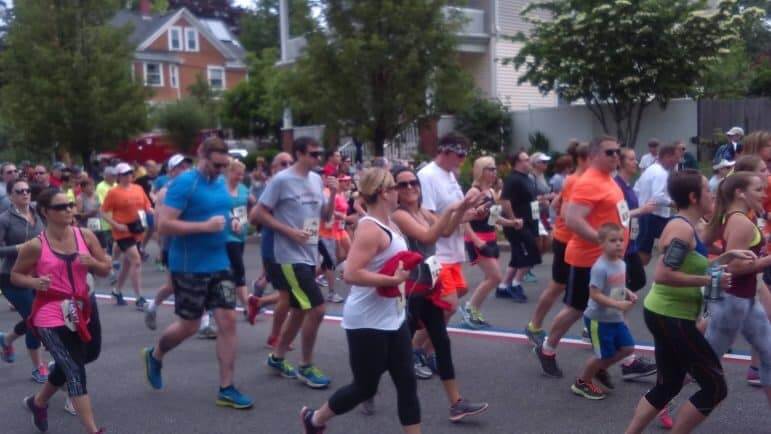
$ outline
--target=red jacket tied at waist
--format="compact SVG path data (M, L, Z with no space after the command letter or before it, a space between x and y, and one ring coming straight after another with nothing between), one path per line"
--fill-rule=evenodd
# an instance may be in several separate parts
M74 302L82 303L82 308L77 308L78 321L76 325L78 334L83 342L87 343L91 341L92 337L88 329L88 322L91 316L92 309L90 296L87 293L85 296L73 295L55 291L37 291L31 309L31 313L27 320L28 326L35 330L33 322L36 315L42 306L50 302L56 302L60 303L65 300L70 299Z
M410 251L402 251L397 253L386 261L378 273L390 276L393 276L397 269L400 262L403 264L403 269L409 271L419 265L423 260L423 256L418 253ZM395 286L391 286L389 287L377 287L376 289L379 295L384 297L393 298L401 295L399 288Z

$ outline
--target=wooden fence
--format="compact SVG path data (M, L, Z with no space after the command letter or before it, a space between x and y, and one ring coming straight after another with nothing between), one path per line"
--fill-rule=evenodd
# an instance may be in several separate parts
M771 130L771 98L749 98L740 100L698 100L698 135L702 138L711 138L716 130L724 132L734 126L742 127L746 133L760 129Z

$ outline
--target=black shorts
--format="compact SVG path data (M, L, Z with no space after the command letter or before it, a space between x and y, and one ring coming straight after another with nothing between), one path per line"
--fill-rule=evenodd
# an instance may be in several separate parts
M529 268L541 263L541 255L536 242L537 236L529 230L525 228L519 230L515 230L510 228L504 228L504 234L511 246L511 256L509 264L510 268Z
M174 292L175 304L175 313L181 318L187 320L196 320L202 317L206 310L221 308L230 310L235 309L236 303L235 287L229 271L220 271L212 273L171 273L171 279Z
M263 265L265 273L266 279L276 290L289 290L289 288L280 284L283 280L281 266L272 260L268 259L263 259Z
M586 308L588 303L589 295L590 272L591 268L570 266L569 276L563 301L565 304L579 311L583 312Z
M290 294L290 306L297 309L308 310L324 304L324 298L316 282L316 268L314 265L302 264L278 264L280 272L275 282L271 282L275 288L285 288L289 290Z
M655 240L659 238L670 218L666 218L651 214L647 215L644 215L639 218L640 231L636 240L639 252L651 254Z
M324 238L320 238L318 245L318 250L320 255L322 259L322 269L327 271L331 270L335 270L336 264L336 240Z
M553 254L552 273L552 280L556 283L563 285L567 285L569 276L570 266L565 261L565 256L566 244L554 238L552 245Z
M497 259L500 255L500 250L498 245L496 241L492 241L486 242L482 249L478 249L473 242L467 241L465 244L465 248L469 258L469 260L472 264L476 264L480 258L490 258Z
M246 285L245 268L243 257L244 253L244 243L240 242L227 242L226 247L227 253L230 261L233 281L236 287L244 286Z
M137 241L134 237L130 237L128 238L124 238L119 240L115 240L115 242L120 250L121 252L125 252L131 248L137 245Z
M645 287L646 283L646 276L644 266L640 257L639 253L635 252L625 256L626 270L626 282L627 288L634 292L636 292Z

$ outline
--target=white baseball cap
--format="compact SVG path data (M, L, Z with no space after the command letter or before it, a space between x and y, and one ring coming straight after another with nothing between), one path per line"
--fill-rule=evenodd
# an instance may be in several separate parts
M735 135L744 136L744 131L741 127L735 126L726 132L726 135Z
M133 172L133 167L127 163L119 163L116 167L116 171L118 175L124 175Z
M712 167L714 170L718 170L723 168L732 167L735 165L735 161L730 161L723 159L720 162Z
M537 152L533 154L532 154L530 158L531 162L546 162L551 160L551 157L541 152Z
M170 170L175 168L180 164L186 161L190 163L192 162L192 159L181 154L176 154L169 158L169 159L167 163L167 168Z

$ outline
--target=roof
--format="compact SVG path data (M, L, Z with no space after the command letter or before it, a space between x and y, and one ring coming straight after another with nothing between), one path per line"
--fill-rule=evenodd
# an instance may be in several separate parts
M128 25L132 25L132 32L129 37L129 41L136 46L140 44L160 29L169 19L175 15L177 11L170 11L163 14L157 14L147 17L143 17L140 13L124 9L122 9L110 20L110 24L116 27L122 27Z

